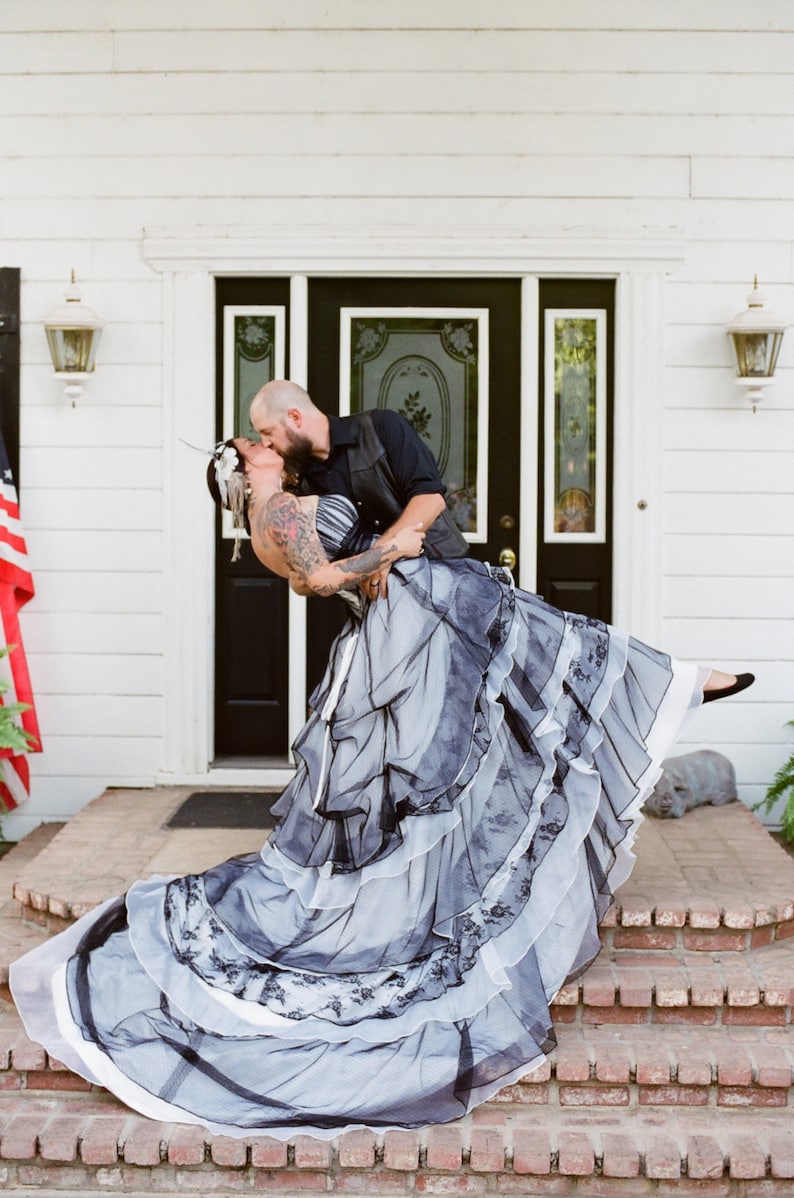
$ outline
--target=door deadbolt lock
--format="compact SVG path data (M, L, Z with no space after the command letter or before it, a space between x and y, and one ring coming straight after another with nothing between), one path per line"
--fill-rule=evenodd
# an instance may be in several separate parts
M498 560L500 566L504 567L510 570L514 570L517 560L516 554L513 549L508 547L501 550Z
M514 516L509 514L504 514L498 519L499 527L504 530L514 530L516 521Z

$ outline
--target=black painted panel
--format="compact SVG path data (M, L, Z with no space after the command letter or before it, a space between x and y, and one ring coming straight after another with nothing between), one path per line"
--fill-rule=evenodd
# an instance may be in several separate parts
M240 561L231 563L232 541L221 538L221 522L218 514L216 541L215 747L215 758L272 756L286 758L288 750L288 663L287 583L270 572L257 561L248 542L243 542ZM216 391L218 436L222 427L223 339L223 305L289 305L289 279L250 279L218 279L216 285Z
M19 268L0 268L0 426L18 495L21 503L19 458L20 357L20 282L21 274Z

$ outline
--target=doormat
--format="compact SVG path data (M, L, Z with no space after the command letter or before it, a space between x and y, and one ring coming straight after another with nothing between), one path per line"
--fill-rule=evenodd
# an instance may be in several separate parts
M270 829L275 827L275 821L270 812L271 807L280 796L281 791L247 791L235 792L224 790L208 790L193 793L184 801L165 824L166 828L247 828Z

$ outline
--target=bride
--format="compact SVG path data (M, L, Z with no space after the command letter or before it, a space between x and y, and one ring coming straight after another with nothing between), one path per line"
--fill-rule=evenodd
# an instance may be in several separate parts
M644 802L687 715L705 699L736 692L753 681L681 663L596 620L565 613L514 587L508 572L469 559L427 560L421 528L404 529L377 548L358 525L354 505L341 496L297 497L281 490L282 461L272 449L240 439L218 446L209 469L210 486L239 529L249 527L255 555L298 590L347 594L354 611L333 647L327 673L311 699L312 715L295 742L296 774L274 809L280 823L260 852L232 859L198 875L142 880L12 966L11 987L29 1034L69 1067L151 1118L197 1123L225 1135L333 1136L350 1127L413 1127L453 1120L539 1064L556 1044L548 1008L559 988L582 972L599 952L598 926L633 862L631 847ZM357 600L359 580L392 562L388 596L374 603Z

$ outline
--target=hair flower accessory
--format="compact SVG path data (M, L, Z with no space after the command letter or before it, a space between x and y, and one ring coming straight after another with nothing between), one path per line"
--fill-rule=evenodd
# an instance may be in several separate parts
M212 459L214 464L216 479L221 497L222 505L228 508L228 485L231 478L239 469L239 456L235 447L224 442L219 442L212 453Z
M187 447L208 456L210 460L207 467L207 483L213 499L225 510L230 512L234 541L232 562L239 560L241 552L241 540L244 534L250 534L247 516L247 500L250 493L246 478L244 459L232 441L218 442L213 450L204 450L179 437Z

